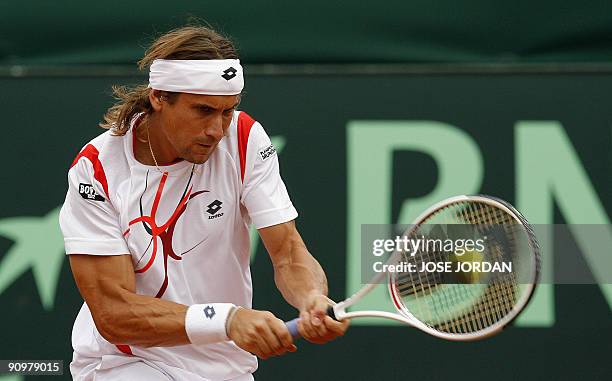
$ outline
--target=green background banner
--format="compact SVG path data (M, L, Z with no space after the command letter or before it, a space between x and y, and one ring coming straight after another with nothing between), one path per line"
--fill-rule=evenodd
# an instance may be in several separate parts
M412 75L406 74L332 75L247 76L246 94L241 107L261 122L280 148L281 172L299 213L298 226L309 248L328 272L331 298L340 299L359 287L359 230L361 224L406 223L431 203L459 193L486 193L512 201L533 223L608 224L612 209L612 110L609 97L612 75L600 74L564 75ZM140 82L143 77L0 77L3 138L0 142L2 177L0 221L0 359L71 359L70 330L81 301L72 279L56 220L67 187L66 173L76 153L90 139L102 131L95 126L111 102L110 84ZM260 362L257 380L325 380L476 379L610 379L611 285L541 286L531 306L512 328L489 340L472 343L444 342L413 329L375 321L356 322L344 338L323 347L301 342L298 353ZM253 255L254 307L270 310L287 320L297 313L284 302L273 284L271 263L260 243ZM593 253L588 243L578 238L575 243L581 269L597 275L612 269L597 266L603 253ZM554 274L554 246L542 236L545 278ZM0 380L36 380L40 378L0 376Z
M280 1L259 0L224 2L193 0L172 1L148 0L86 2L75 0L46 1L32 0L3 0L0 5L0 64L54 65L63 64L130 64L140 59L143 46L147 46L156 31L162 32L182 24L192 16L199 17L233 36L237 41L244 60L249 63L316 63L467 62L609 62L612 58L612 14L609 1L601 0L578 1L528 0L502 1L476 0L467 1L445 0L386 0L377 2L340 0Z

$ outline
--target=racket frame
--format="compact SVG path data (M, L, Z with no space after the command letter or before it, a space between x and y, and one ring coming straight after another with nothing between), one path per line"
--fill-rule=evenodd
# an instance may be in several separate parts
M465 333L448 333L435 330L419 320L399 301L399 294L395 287L393 272L388 275L381 273L377 273L372 280L347 299L332 306L336 319L340 320L361 317L376 317L394 320L410 325L438 338L453 341L470 341L482 339L497 334L506 326L513 321L529 302L532 296L539 277L539 248L531 227L524 217L510 205L502 200L487 195L460 195L443 200L433 205L418 216L410 230L410 232L418 228L425 219L438 210L453 203L474 201L484 203L501 209L510 215L531 234L529 243L534 254L532 258L533 279L531 283L525 283L526 289L511 311L505 316L494 324L477 332ZM355 304L376 287L383 282L384 278L388 278L388 291L398 313L371 310L367 311L346 311L349 307ZM386 263L393 263L399 259L400 252L395 251Z

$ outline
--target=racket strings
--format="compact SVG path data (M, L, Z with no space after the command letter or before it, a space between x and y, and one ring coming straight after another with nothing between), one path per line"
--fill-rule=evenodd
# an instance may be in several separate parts
M504 315L500 313L497 303L491 301L491 297L496 297L497 286L487 288L485 292L485 297L481 298L472 311L469 311L459 318L469 326L471 330L479 330L492 325ZM482 232L483 222L493 223L490 212L490 208L483 208L470 204L463 210L462 217L466 222L473 224ZM490 292L492 296L487 295ZM492 251L497 253L497 250ZM493 255L494 258L498 256Z
M442 283L442 272L434 272L430 273L426 272L424 277L422 272L417 272L418 282L418 287L414 288L419 292L414 295L416 303L412 303L413 307L416 311L419 319L426 322L443 321L444 328L448 331L457 331L457 326L462 324L461 320L457 317L449 320L447 311L451 306L463 304L468 300L466 297L470 293L463 292L459 292ZM418 269L421 263L433 262L437 263L447 261L446 254L440 250L421 250L413 256L411 262L416 263ZM447 208L447 213L443 214L444 220L439 222L446 224L452 224L457 222L455 218L449 218L459 214L461 210L457 205L452 205ZM429 235L418 230L411 234L415 237L421 235ZM407 280L401 277L399 280L400 285ZM410 290L410 287L400 286L399 290L407 289ZM412 274L409 273L409 280L414 281ZM401 296L409 296L405 294Z
M515 274L511 272L501 276L495 277L487 287L483 295L471 310L467 311L457 318L462 322L467 323L469 331L480 330L493 325L509 313L512 309L516 301L515 282ZM516 224L511 216L499 209L493 208L486 204L479 204L469 203L461 213L461 217L481 231L493 227L510 227ZM506 246L504 251L497 241L492 245L488 245L488 252L492 261L502 261L506 255L514 250ZM507 234L503 236L513 238L513 234ZM457 319L452 319L454 323Z
M480 331L497 323L510 313L518 300L517 278L514 272L499 273L475 284L447 283L444 272L417 272L400 273L395 280L396 289L408 311L420 321L439 331L459 334ZM482 202L471 202L457 202L439 210L427 219L423 224L469 224L474 227L479 235L486 236L492 232L492 238L486 242L486 260L493 262L510 261L516 249L516 233L521 231L521 227L510 214L499 208ZM422 263L431 262L437 263L447 261L449 255L442 250L420 250L412 255L403 255L402 259L408 263L412 263L419 269ZM409 238L417 238L429 235L419 227L411 232Z
M493 303L498 309L498 321L511 311L517 301L516 276L514 272L510 272L497 279L492 288L495 292L495 299ZM509 247L504 251L499 245L495 245L492 250L494 260L499 262L510 259L514 261L514 258L507 258L506 256L516 252L515 231L510 231L521 225L515 223L507 214L496 208L486 208L489 221L491 225L502 226L506 231L506 233L513 233L504 235L507 238Z

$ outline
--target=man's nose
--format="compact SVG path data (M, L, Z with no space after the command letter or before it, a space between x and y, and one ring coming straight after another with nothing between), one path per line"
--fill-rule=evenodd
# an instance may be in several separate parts
M221 113L212 118L210 122L206 127L204 132L208 136L215 139L215 141L219 141L224 135L223 128L223 119Z

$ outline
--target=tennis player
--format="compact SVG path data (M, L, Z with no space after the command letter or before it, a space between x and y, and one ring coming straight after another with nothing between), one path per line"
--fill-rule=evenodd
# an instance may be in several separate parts
M301 311L300 334L309 341L322 344L344 334L348 323L335 322L324 313L330 302L326 295L327 283L324 271L308 251L293 222L297 215L281 178L275 150L261 124L237 108L244 85L243 70L232 42L209 28L192 26L171 31L154 42L140 62L140 69L149 68L149 85L114 88L119 102L109 109L101 126L109 130L88 142L76 157L68 173L69 188L59 218L74 278L85 301L76 319L72 335L74 354L70 369L75 380L253 380L252 374L257 368L257 356L263 359L297 350L284 323L269 312L251 309L252 287L249 265L249 225L254 224L271 258L277 287L287 301Z

